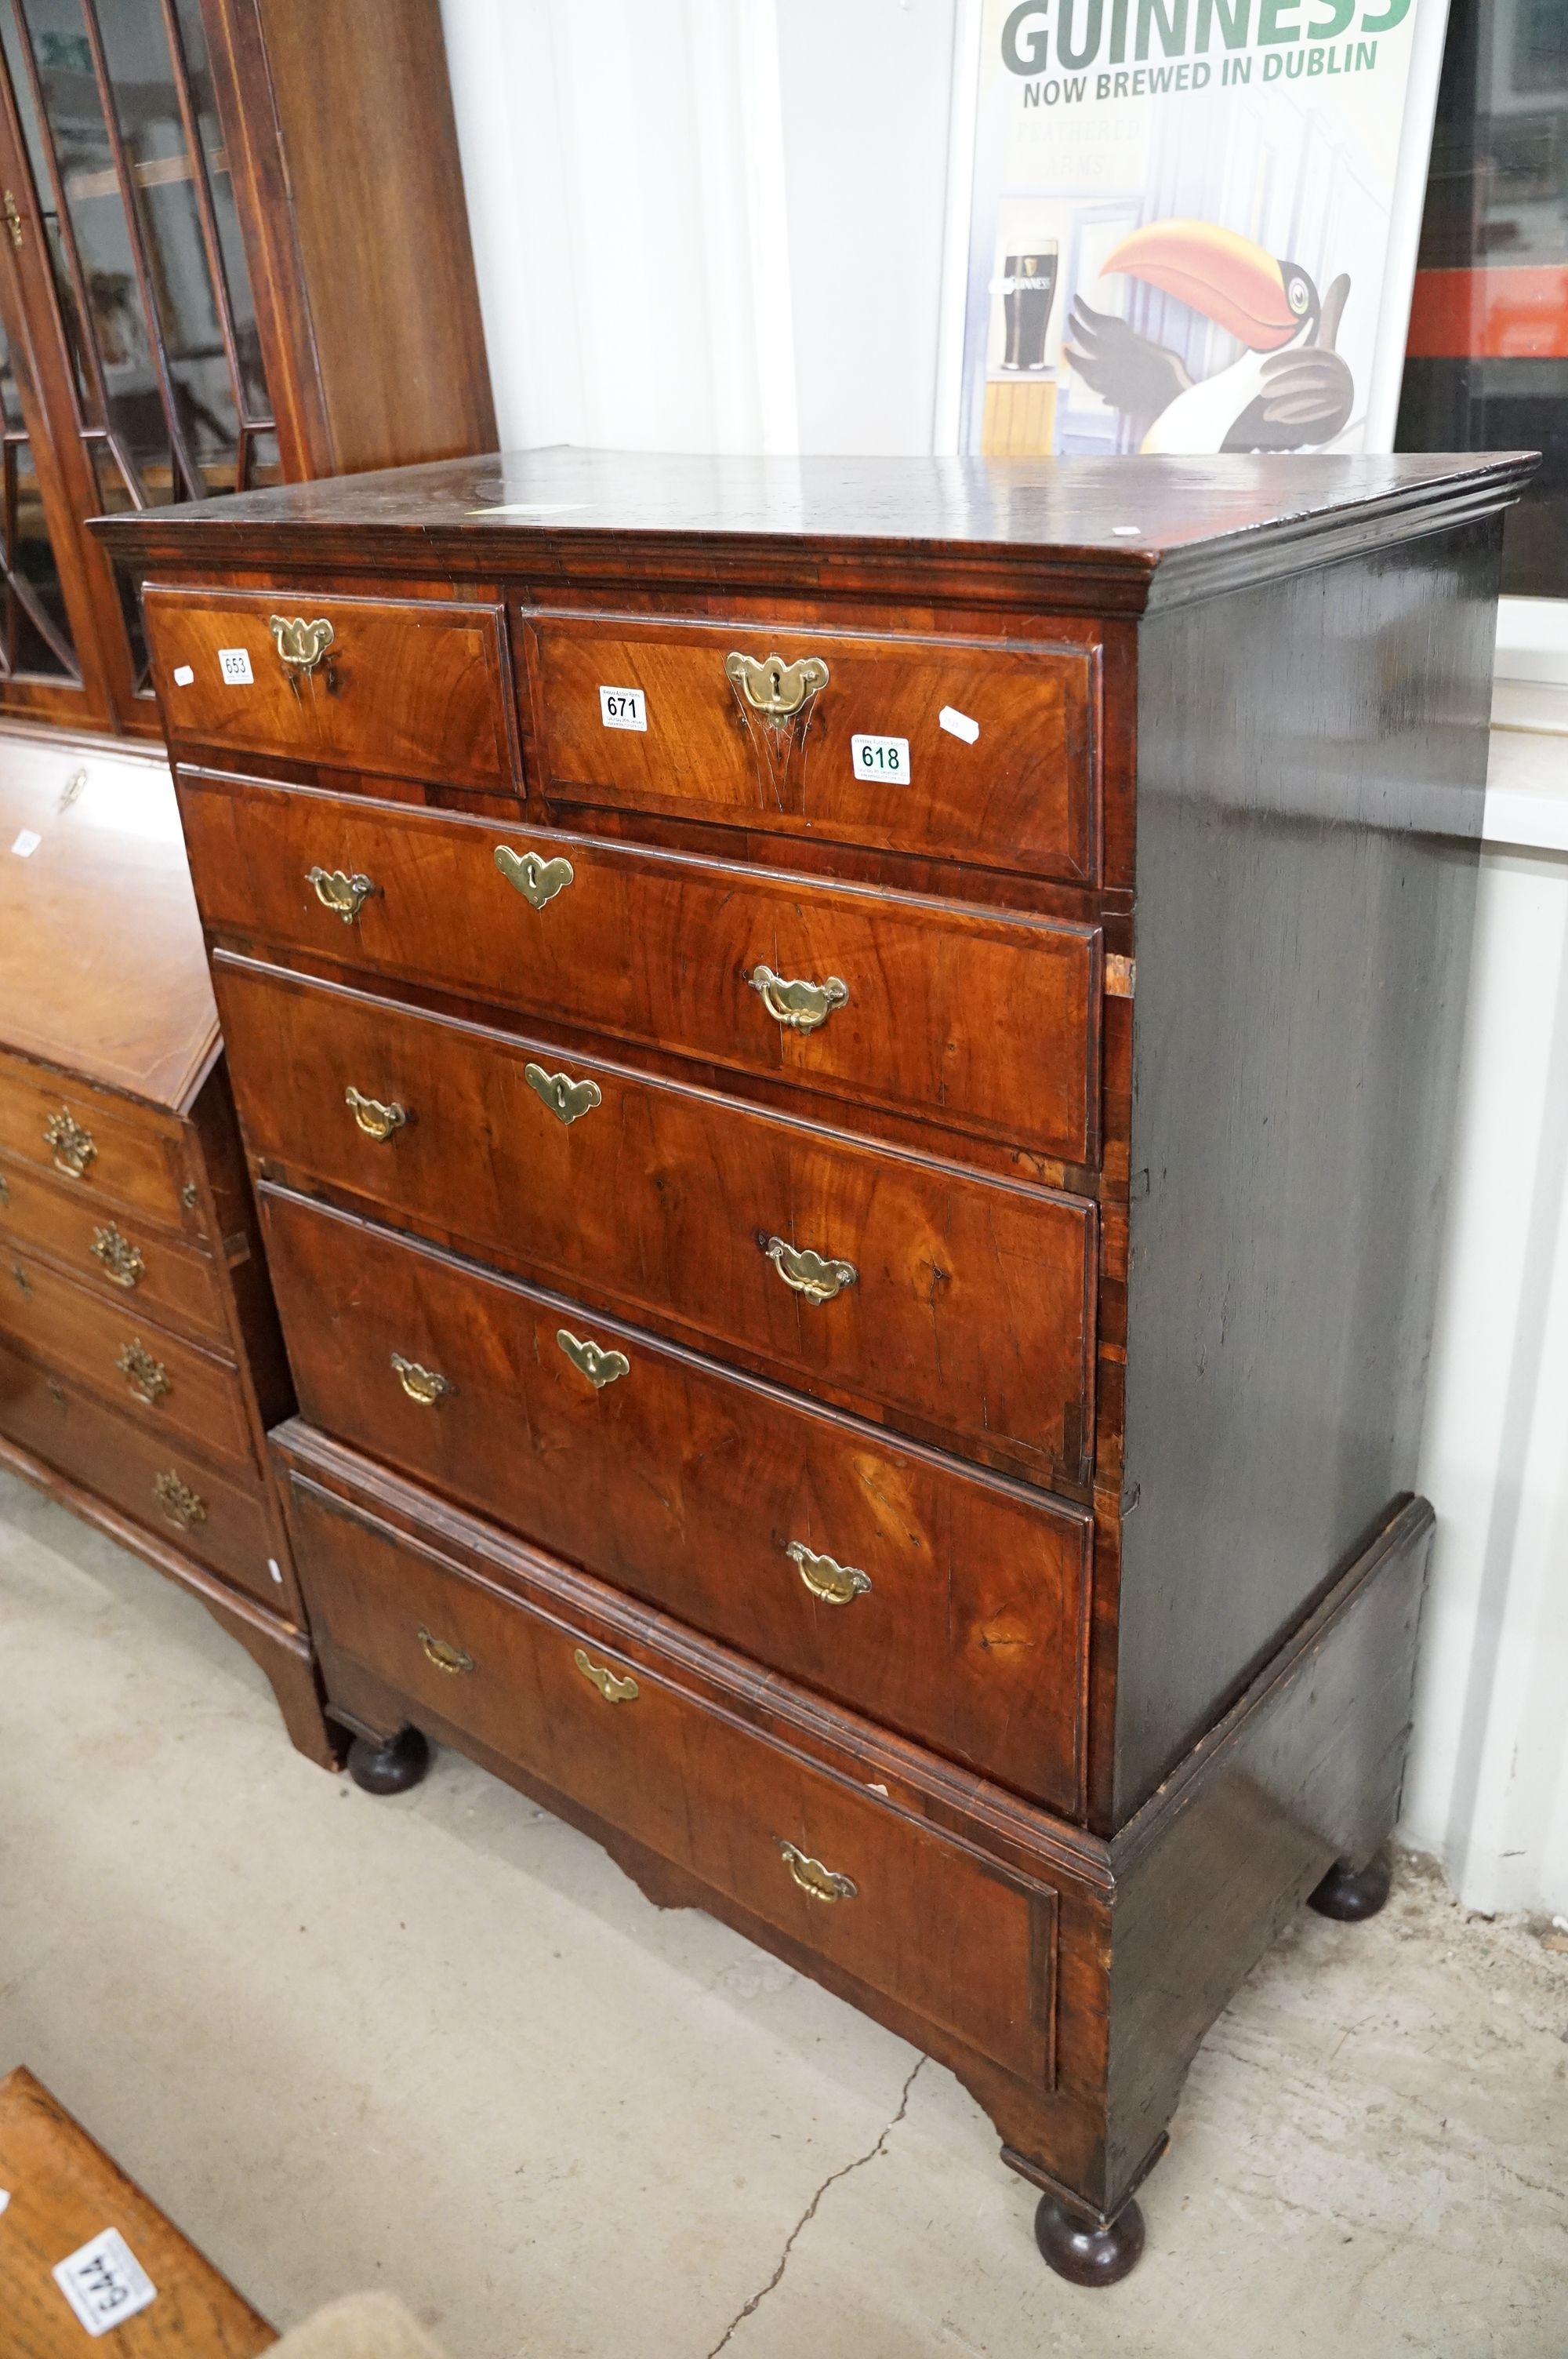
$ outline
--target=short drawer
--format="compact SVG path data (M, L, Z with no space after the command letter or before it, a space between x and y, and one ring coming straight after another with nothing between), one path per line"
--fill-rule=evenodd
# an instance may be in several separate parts
M204 1353L189 1342L143 1319L133 1304L112 1301L29 1256L8 1252L0 1269L0 1331L53 1369L80 1378L153 1432L182 1437L232 1462L254 1462L242 1382L236 1369Z
M1092 1526L1088 1515L959 1465L535 1290L277 1190L262 1191L267 1251L303 1416L312 1423L778 1669L1045 1803L1076 1809ZM593 1386L559 1346L562 1328L625 1363L615 1381Z
M0 1056L0 1156L58 1177L80 1191L83 1203L106 1202L124 1207L178 1233L200 1234L200 1216L194 1187L187 1202L183 1191L189 1182L184 1143L177 1125L116 1099L113 1101L22 1060Z
M0 1245L34 1249L61 1263L90 1287L157 1321L227 1343L228 1332L222 1271L207 1256L146 1227L128 1212L116 1217L107 1206L92 1203L78 1182L48 1179L18 1165L0 1169Z
M0 1341L0 1432L165 1541L286 1618L298 1622L301 1610L289 1570L283 1559L258 1476L246 1484L187 1454L181 1447L29 1362Z
M1092 1204L858 1142L703 1092L221 956L214 971L243 1122L265 1176L348 1191L401 1222L499 1258L545 1284L755 1357L771 1373L955 1440L965 1452L1050 1481L1087 1478L1096 1212Z
M414 980L752 1073L784 1076L839 1099L916 1112L1081 1166L1098 1154L1101 934L1091 926L990 912L623 846L589 836L505 831L470 820L260 785L218 781L181 771L181 806L200 905L209 928Z
M515 1550L507 1575L489 1576L359 1513L297 1473L285 1487L303 1585L330 1701L361 1715L393 1689L412 1719L473 1740L533 1779L694 1875L791 1940L957 2036L998 2064L1038 2085L1051 2081L1057 1897L868 1790L866 1767L846 1750L835 1775L704 1696L647 1623L633 1647L607 1646L603 1625L528 1576Z
M514 783L502 609L483 604L317 596L293 584L276 592L148 588L144 602L154 677L170 739L354 770L377 771L476 789L511 789Z
M1084 647L869 636L808 627L656 621L637 615L524 613L522 636L527 647L539 788L555 803L653 811L714 824L1005 866L1070 882L1098 875L1097 742L1098 654Z

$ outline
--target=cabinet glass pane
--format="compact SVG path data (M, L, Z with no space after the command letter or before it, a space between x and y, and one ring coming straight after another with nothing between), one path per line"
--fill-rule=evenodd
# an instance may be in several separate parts
M270 419L271 406L263 365L251 284L226 153L215 103L205 34L197 0L176 0L175 9L189 91L205 166L234 338L235 354L246 419L258 421Z
M0 566L3 570L3 589L0 592L0 676L27 675L76 683L80 676L28 439L24 431L8 349L0 334L0 410L4 419L3 466L0 470Z

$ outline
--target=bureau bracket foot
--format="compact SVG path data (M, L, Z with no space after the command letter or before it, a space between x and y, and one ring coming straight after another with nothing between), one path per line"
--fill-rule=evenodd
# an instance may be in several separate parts
M1387 1856L1379 1854L1359 1871L1342 1862L1337 1862L1308 1897L1308 1905L1323 1916L1343 1922L1361 1922L1379 1913L1390 1895L1392 1875Z
M1051 2195L1043 2195L1036 2210L1034 2228L1038 2247L1052 2271L1073 2284L1087 2287L1112 2286L1129 2275L1143 2251L1146 2227L1139 2202L1130 2197L1108 2223L1098 2224L1074 2214Z
M349 1775L364 1791L382 1796L403 1792L418 1784L428 1771L431 1749L420 1730L406 1724L392 1737L378 1741L357 1734L348 1753Z

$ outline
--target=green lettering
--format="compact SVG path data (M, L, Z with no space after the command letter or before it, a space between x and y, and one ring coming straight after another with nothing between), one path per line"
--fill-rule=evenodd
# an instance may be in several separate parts
M1281 20L1287 12L1292 13L1301 5L1301 0L1260 0L1260 8L1257 38L1260 45L1298 41L1301 38L1300 26L1284 24Z

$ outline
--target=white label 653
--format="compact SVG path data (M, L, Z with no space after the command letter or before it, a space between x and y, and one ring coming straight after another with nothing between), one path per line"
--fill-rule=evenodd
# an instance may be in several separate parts
M855 734L850 739L853 769L857 777L900 784L909 784L911 771L909 742L903 737Z

